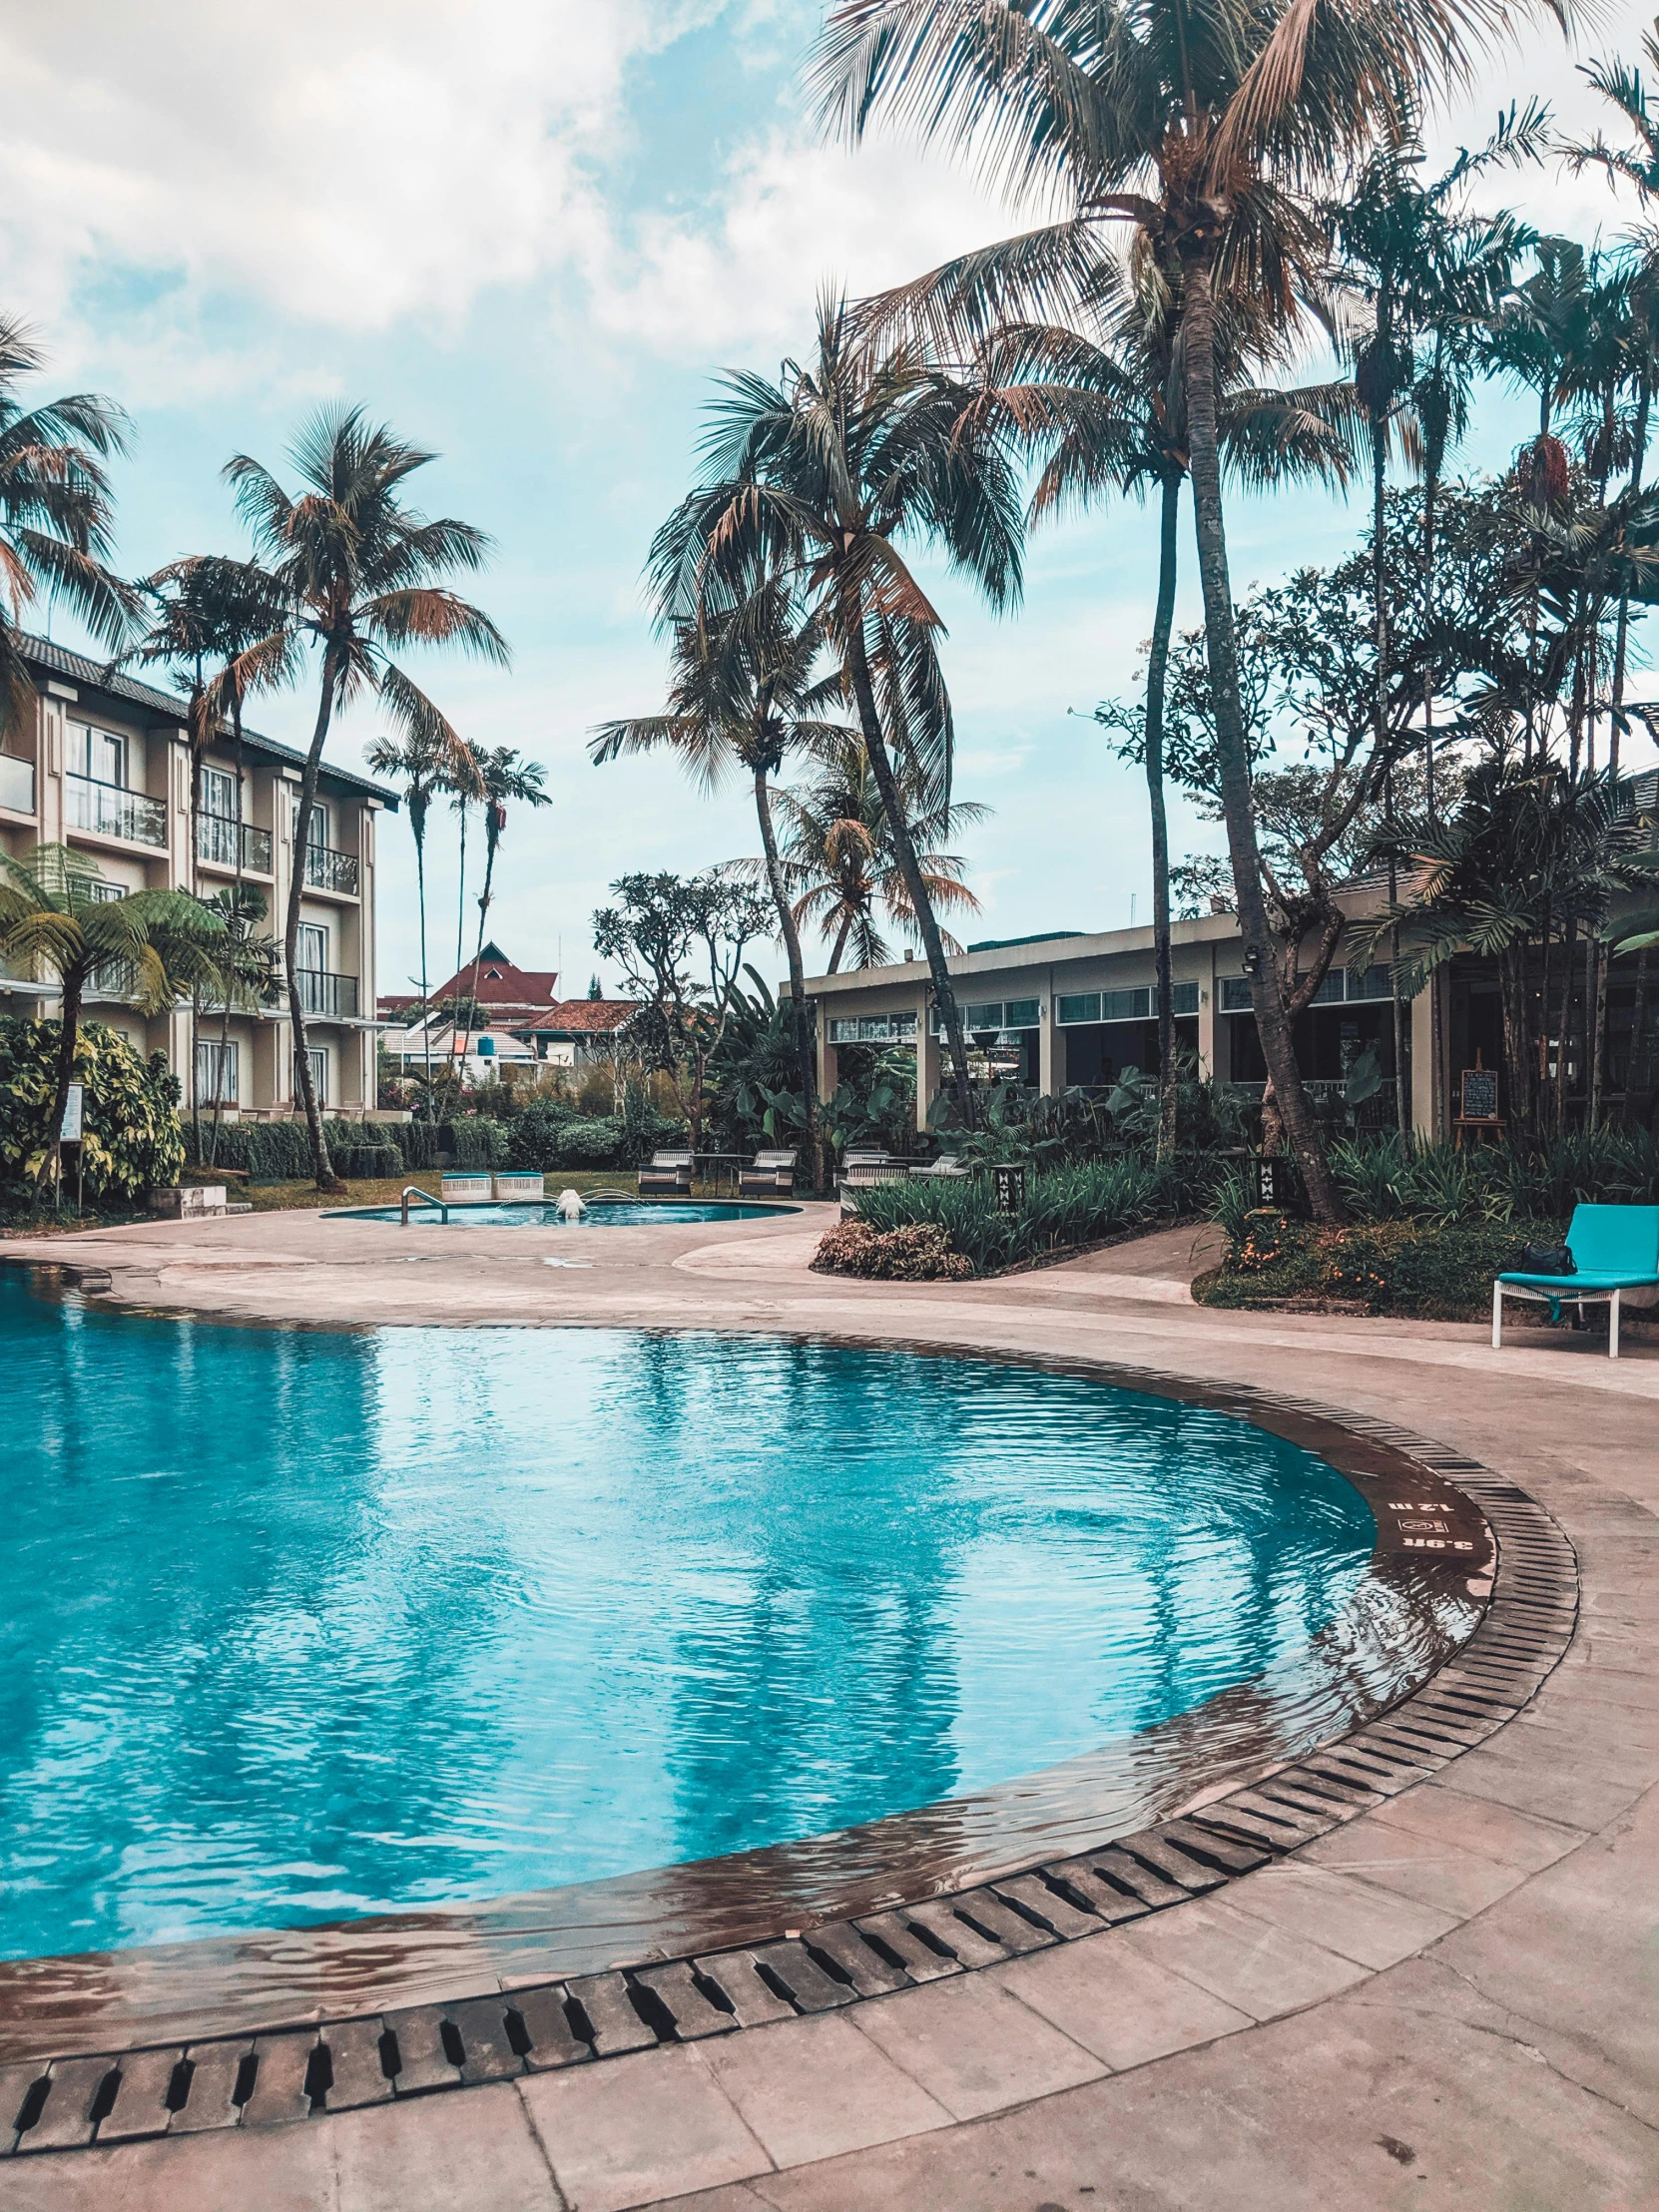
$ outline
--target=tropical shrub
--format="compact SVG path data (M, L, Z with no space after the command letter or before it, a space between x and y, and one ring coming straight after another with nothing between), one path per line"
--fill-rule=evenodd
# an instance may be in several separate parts
M303 1121L271 1122L224 1121L216 1128L205 1118L201 1130L201 1154L197 1155L195 1126L186 1125L185 1144L188 1163L208 1174L216 1167L247 1174L251 1182L263 1184L309 1179L315 1170ZM331 1158L341 1176L391 1178L411 1167L432 1165L436 1132L416 1124L375 1124L332 1118L323 1124ZM406 1151L404 1141L418 1130L414 1143ZM340 1165L347 1157L361 1164Z
M876 1230L858 1218L830 1229L821 1241L813 1266L823 1271L875 1279L909 1281L957 1280L971 1277L975 1271L970 1260L952 1249L948 1235L936 1222L917 1222L887 1230Z
M186 1156L177 1109L181 1089L160 1053L146 1061L130 1043L101 1023L80 1026L73 1077L84 1085L80 1172L85 1195L95 1202L138 1199L148 1189L175 1183ZM17 1196L34 1179L45 1148L46 1122L54 1099L61 1025L5 1017L0 1020L0 1183Z
M1124 1230L1177 1214L1181 1183L1177 1171L1128 1154L1113 1160L1029 1176L1024 1207L1018 1214L998 1213L994 1183L989 1176L949 1179L910 1178L857 1193L858 1221L883 1232L919 1222L932 1223L945 1234L953 1250L971 1260L975 1274L987 1274L1043 1255L1101 1241Z
M1257 1213L1222 1268L1194 1285L1194 1297L1204 1304L1227 1307L1327 1306L1362 1307L1370 1314L1435 1320L1481 1318L1489 1309L1492 1277L1517 1265L1525 1241L1558 1241L1563 1230L1560 1220L1477 1221L1447 1225L1396 1219L1336 1230L1323 1230Z

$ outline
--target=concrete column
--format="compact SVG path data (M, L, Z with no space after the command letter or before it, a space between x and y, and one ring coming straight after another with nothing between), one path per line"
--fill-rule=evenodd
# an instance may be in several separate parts
M933 1097L940 1087L942 1063L939 1045L932 1031L930 991L924 986L918 993L916 1004L916 1060L917 1070L915 1108L916 1128L922 1131L927 1125L927 1113Z
M826 1005L821 1002L819 1021L817 1027L817 1079L820 1098L826 1101L832 1098L838 1085L838 1058L836 1049L829 1040L830 1017Z
M1066 1034L1058 1025L1055 1016L1056 1004L1051 990L1042 1005L1042 1018L1039 1034L1039 1089L1046 1096L1056 1096L1066 1087Z
M1212 944L1203 946L1203 962L1199 979L1198 1033L1199 1074L1201 1079L1211 1079L1216 1071L1217 1009L1218 989L1214 948Z

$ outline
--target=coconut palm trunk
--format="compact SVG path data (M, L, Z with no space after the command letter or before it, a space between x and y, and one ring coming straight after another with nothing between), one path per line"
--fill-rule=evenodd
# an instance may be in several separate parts
M1176 596L1181 473L1173 466L1164 471L1161 488L1159 581L1153 633L1148 659L1145 722L1145 763L1151 825L1154 955L1158 1014L1159 1098L1157 1157L1163 1159L1174 1150L1177 1134L1177 1095L1171 945L1169 847L1163 757L1166 679Z
M320 758L330 725L338 679L338 662L332 644L324 649L318 710L311 741L302 770L285 917L283 950L294 1058L294 1079L298 1087L312 1150L316 1188L331 1192L339 1187L331 1165L309 1061L306 1020L297 973L297 940L312 817L319 777Z
M1323 1223L1342 1224L1346 1214L1323 1148L1299 1067L1279 981L1263 887L1238 671L1234 619L1226 545L1216 401L1214 292L1210 261L1201 253L1193 257L1183 276L1184 373L1197 546L1224 809L1244 953L1258 1031L1279 1111L1315 1214Z
M434 1119L432 1088L430 1023L431 1019L428 972L427 916L424 858L426 800L411 790L408 800L411 829L415 843L417 875L417 901L420 957L420 973L426 1113L429 1122Z
M959 1111L965 1125L973 1126L973 1101L965 1034L952 987L940 932L911 836L902 796L880 722L866 649L862 600L856 585L842 580L846 665L866 753L886 813L893 849L922 941L932 981L936 1009L945 1026ZM926 1039L917 1037L918 1103Z
M814 1187L823 1189L826 1179L820 1139L816 1058L806 991L804 961L799 931L787 890L772 811L768 771L763 763L754 770L754 794L768 880L786 950L790 977L793 1021Z

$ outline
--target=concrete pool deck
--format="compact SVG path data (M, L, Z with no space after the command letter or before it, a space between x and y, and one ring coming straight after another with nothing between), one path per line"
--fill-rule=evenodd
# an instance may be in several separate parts
M22 2150L0 2163L0 2205L67 2207L534 2208L603 2212L677 2202L684 2212L1052 2212L1052 2208L1422 2206L1636 2208L1659 2198L1659 1341L1638 1325L1614 1365L1599 1337L1528 1332L1494 1355L1481 1328L1209 1312L1184 1301L1195 1237L1180 1231L989 1285L878 1286L814 1277L805 1266L829 1208L722 1229L424 1231L277 1214L5 1245L5 1253L109 1274L100 1302L295 1324L591 1324L786 1332L1113 1362L1309 1398L1419 1432L1519 1485L1552 1514L1578 1555L1577 1632L1525 1708L1448 1764L1354 1810L1295 1852L1153 1917L834 2009L479 2086L254 2128L191 2100L159 2139L62 2153Z

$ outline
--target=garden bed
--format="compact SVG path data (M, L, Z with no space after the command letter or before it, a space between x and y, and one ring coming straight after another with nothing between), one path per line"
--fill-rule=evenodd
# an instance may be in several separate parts
M1368 1223L1333 1231L1293 1222L1276 1227L1255 1216L1251 1233L1228 1262L1194 1282L1195 1302L1217 1308L1362 1314L1441 1321L1470 1321L1489 1315L1492 1281L1498 1273L1517 1267L1524 1242L1560 1243L1565 1224L1541 1219L1442 1225L1408 1220Z

